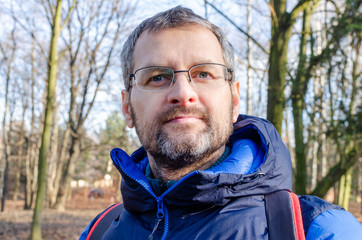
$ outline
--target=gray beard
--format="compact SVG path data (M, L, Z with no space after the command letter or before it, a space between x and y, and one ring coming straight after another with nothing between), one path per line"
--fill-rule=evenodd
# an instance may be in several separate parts
M183 134L180 138L186 138L181 141L178 139L172 139L166 134L162 132L162 131L158 133L156 138L157 150L156 152L150 150L149 152L160 166L170 170L176 170L190 165L203 159L209 157L213 153L222 147L226 142L220 142L217 146L213 146L214 132L208 125L206 129L196 137L190 134L189 138Z
M206 112L196 107L189 108L177 107L172 108L165 112L160 114L158 118L154 123L149 125L150 127L140 126L140 125L131 105L131 113L136 127L136 131L145 150L154 158L156 165L169 170L177 170L189 166L210 156L226 144L232 131L232 108L230 111L230 115L226 117L224 126L216 132L213 128L212 120ZM162 124L173 116L179 113L199 113L201 117L206 124L205 128L195 136L195 134L190 134L182 135L182 127L177 129L180 133L180 137L176 139L169 137L169 135L162 130ZM157 130L153 135L152 133L156 128Z

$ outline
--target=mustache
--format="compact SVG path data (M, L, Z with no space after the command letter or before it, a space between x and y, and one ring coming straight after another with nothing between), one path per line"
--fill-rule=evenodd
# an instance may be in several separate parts
M209 118L209 116L206 110L205 110L200 107L195 106L184 108L186 107L176 106L174 107L172 107L159 114L158 118L158 122L162 124L163 123L165 123L175 118L181 114L190 115L197 117L204 121L208 120Z

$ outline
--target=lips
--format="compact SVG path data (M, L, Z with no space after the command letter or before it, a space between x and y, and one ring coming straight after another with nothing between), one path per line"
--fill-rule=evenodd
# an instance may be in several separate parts
M201 120L200 117L185 115L187 116L183 115L180 115L182 116L177 116L173 118L166 122L167 123L189 123Z

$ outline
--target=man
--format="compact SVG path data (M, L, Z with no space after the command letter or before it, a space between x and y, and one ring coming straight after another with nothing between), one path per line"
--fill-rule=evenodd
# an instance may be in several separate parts
M134 127L143 146L129 157L126 153L119 149L112 150L111 155L115 165L123 177L121 188L124 202L121 211L103 235L103 239L269 239L269 233L265 203L265 195L281 190L291 190L292 178L290 157L277 132L268 121L253 117L239 115L239 84L233 77L233 50L220 29L186 8L176 7L146 20L137 27L125 43L122 54L124 81L126 89L122 91L123 104L122 109L128 127ZM359 239L362 235L361 225L351 214L339 207L312 196L303 196L299 199L302 210L306 239ZM80 239L85 239L99 216L85 230Z

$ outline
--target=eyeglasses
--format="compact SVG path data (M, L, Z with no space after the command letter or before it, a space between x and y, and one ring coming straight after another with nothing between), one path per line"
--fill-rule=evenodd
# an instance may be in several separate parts
M145 91L154 92L164 91L172 87L175 81L175 73L188 72L189 80L196 89L207 89L216 88L222 86L227 81L232 81L232 69L228 68L224 65L216 63L206 63L193 66L188 70L178 70L176 71L171 68L167 67L156 66L152 66L141 68L137 70L132 74L130 74L130 80L134 80L138 89Z

